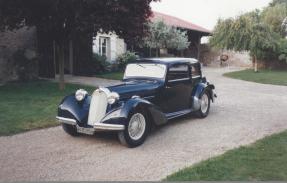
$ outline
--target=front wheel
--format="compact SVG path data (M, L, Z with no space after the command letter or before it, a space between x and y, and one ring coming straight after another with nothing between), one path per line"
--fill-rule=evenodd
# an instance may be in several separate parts
M145 140L148 134L150 127L150 123L148 120L147 115L143 112L139 112L141 111L133 113L130 117L129 120L129 121L125 126L125 130L118 133L118 135L119 139L122 144L126 145L131 148L136 147L144 143Z
M197 111L197 116L200 118L204 118L208 116L210 108L210 99L209 95L207 91L205 91L202 96L200 100L201 100L200 104L200 108L198 112Z

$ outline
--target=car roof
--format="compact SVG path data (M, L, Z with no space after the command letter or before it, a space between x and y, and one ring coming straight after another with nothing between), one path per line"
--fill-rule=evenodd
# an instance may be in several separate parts
M200 62L197 59L193 58L183 58L177 57L179 58L173 57L171 58L145 58L137 59L136 62L147 63L155 63L168 65L173 64L195 64Z

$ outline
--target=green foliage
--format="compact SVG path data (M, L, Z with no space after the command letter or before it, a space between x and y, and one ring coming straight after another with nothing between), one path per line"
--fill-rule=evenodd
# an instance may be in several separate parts
M287 15L286 18L283 20L282 27L283 36L286 36L287 38Z
M118 66L120 70L124 70L127 64L136 60L139 57L133 52L127 51L127 52L119 56L118 56L117 60Z
M286 5L287 4L287 0L273 0L270 4L271 8L273 6L275 6L279 4L285 4Z
M285 132L267 137L251 145L231 150L218 157L212 158L209 159L193 166L179 171L167 177L166 180L171 181L287 181L287 130Z
M287 63L287 40L285 39L281 39L279 49L280 56L279 54L279 60L284 61Z
M268 58L274 54L275 51L276 53L278 46L278 41L280 37L275 33L271 31L270 27L265 24L259 23L260 24L256 24L252 25L252 30L250 36L251 36L249 42L250 40L250 45L249 50L251 54L251 55L255 55L258 59L264 59Z
M23 82L36 79L37 77L37 61L35 56L29 56L29 50L21 49L19 49L14 53L13 58L15 62L15 66L17 77L18 75L18 80Z
M282 23L287 16L287 9L286 5L282 4L276 4L276 5L269 7L265 8L263 11L261 15L262 22L263 22L271 27L272 31L279 33L284 36L285 30L283 30Z
M187 33L176 28L171 26L166 25L163 21L158 21L154 22L150 22L148 25L148 35L143 39L144 45L142 46L146 46L146 47L158 49L163 48L169 48L178 50L182 50L186 48L188 48L189 45Z
M271 28L266 24L260 22L260 11L255 11L250 13L244 14L236 18L231 18L224 20L220 20L215 28L213 36L210 41L211 46L221 49L225 49L239 51L250 51L251 55L255 56L259 59L264 59L277 50L278 44L277 40L281 37L271 30Z
M92 57L91 63L88 65L90 65L91 73L93 74L98 73L102 73L108 71L108 68L110 64L106 61L106 57L104 56L100 56L102 55L96 54L94 53Z

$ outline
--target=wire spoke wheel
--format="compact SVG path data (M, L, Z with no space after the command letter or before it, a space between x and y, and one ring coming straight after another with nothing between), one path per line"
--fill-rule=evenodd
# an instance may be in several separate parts
M206 113L208 109L209 105L209 99L206 93L202 96L201 101L201 109L202 113Z
M128 132L131 139L135 140L139 140L143 135L145 131L146 125L145 117L141 114L139 113L135 113L131 118L128 127Z

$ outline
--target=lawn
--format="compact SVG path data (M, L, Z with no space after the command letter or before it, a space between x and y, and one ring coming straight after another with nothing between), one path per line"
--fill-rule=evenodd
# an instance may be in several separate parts
M122 72L110 72L112 73L108 73L100 74L96 75L96 77L108 79L117 80L122 80L124 75L124 73Z
M281 85L287 86L287 71L268 70L261 70L257 73L256 73L252 70L241 70L243 71L238 71L224 74L224 76L226 76L232 78L244 80L249 81L266 84Z
M59 91L57 82L55 83L44 81L36 81L38 82L22 83L10 83L6 85L0 87L0 126L1 124L0 132L0 136L6 135L10 135L29 130L53 126L58 125L55 118L57 111L57 106L63 97L73 92L81 86L68 84L67 83L65 91ZM83 87L90 90L93 88L87 87Z
M210 181L208 180L217 181L279 181L287 181L287 130L285 132L267 137L249 146L243 147L233 150L229 151L223 155L207 160L188 168L182 170L171 175L166 178L166 180L171 181Z

